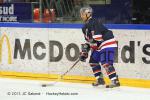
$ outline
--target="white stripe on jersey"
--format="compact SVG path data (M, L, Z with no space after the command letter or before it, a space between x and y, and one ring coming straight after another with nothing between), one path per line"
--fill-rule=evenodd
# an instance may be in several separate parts
M110 39L108 40L103 42L100 46L98 50L99 51L103 49L113 47L117 47L117 44L115 39L113 38L114 39Z
M101 46L109 42L116 41L116 39L114 38L107 40L102 43Z
M102 35L94 35L92 36L94 40L98 41L102 41L103 39L102 40Z
M117 47L117 44L111 44L113 45L104 46L99 50L96 51L101 51L103 49L113 47Z

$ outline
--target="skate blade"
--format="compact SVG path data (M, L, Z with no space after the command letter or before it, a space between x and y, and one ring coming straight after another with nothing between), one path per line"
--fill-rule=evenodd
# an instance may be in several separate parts
M106 88L117 88L121 86L119 85L113 86L107 85L106 84Z
M100 89L105 88L106 88L106 85L101 85L95 86L91 85L95 88L102 88Z

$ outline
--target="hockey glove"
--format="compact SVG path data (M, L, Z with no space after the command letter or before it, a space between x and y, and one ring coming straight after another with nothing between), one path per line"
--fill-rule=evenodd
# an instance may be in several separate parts
M80 56L79 57L80 61L85 61L88 57L88 53L90 50L90 45L87 43L83 44L81 44L81 49Z
M90 45L87 43L83 44L81 44L81 52L87 52L87 54L90 50Z
M80 52L79 60L85 62L85 61L88 57L88 53L84 52Z
M101 44L103 41L97 41L93 39L90 40L90 45L91 49L96 50L98 50L98 48Z

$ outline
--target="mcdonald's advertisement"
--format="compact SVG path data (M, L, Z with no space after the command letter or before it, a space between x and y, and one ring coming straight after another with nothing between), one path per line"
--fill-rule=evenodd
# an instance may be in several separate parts
M78 59L80 50L80 45L85 42L82 33L81 29L69 29L65 28L61 29L57 28L51 29L53 28L33 28L1 27L0 34L0 66L1 70L8 71L24 72L52 74L60 74L64 72ZM150 41L149 43L150 38L149 34L150 30L123 30L119 29L117 30L113 29L114 34L117 40L118 44L117 52L115 56L115 63L114 65L120 77L129 78L150 79L150 73L149 75L150 69L149 65L150 63ZM91 69L88 64L88 60L85 62L80 62L74 70L67 74L74 75L91 76L92 74Z
M32 7L31 3L1 3L0 6L0 22L31 22L32 20Z

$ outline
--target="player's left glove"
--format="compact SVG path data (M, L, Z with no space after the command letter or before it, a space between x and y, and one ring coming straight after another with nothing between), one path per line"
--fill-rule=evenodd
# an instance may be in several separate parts
M91 49L96 50L98 50L99 47L103 41L97 41L93 39L90 39L89 43L90 41L90 45Z

